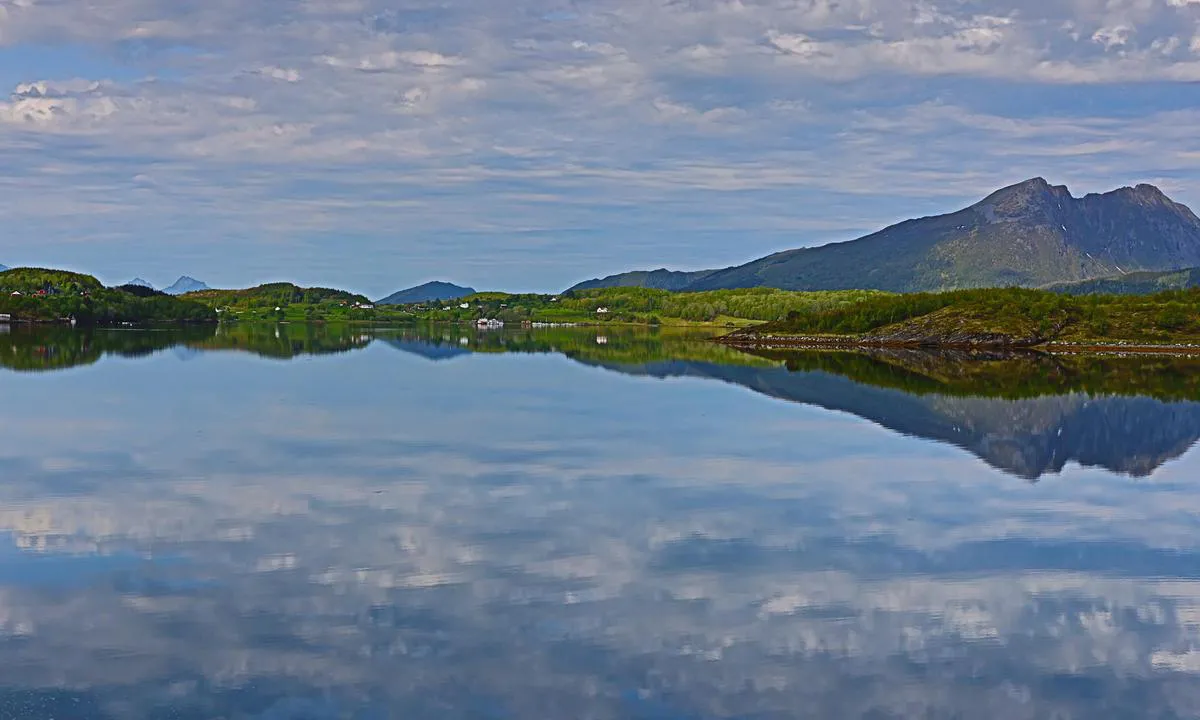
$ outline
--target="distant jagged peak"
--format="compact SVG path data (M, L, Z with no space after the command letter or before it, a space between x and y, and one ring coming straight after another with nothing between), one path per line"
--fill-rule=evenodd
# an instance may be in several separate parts
M1151 184L1142 183L1132 186L1125 186L1105 193L1093 195L1088 197L1108 198L1115 197L1127 199L1144 204L1177 205L1160 188Z
M185 275L179 278L176 282L164 290L165 294L176 295L210 289L208 285L203 282L189 276Z
M1196 217L1188 207L1173 200L1157 186L1145 182L1100 193L1090 193L1077 199L1065 185L1052 185L1043 178L1037 177L998 190L972 207L990 222L1039 219L1052 220L1062 219L1060 213L1073 207L1104 211L1140 208L1151 211L1166 210L1194 222Z
M1061 202L1074 199L1067 185L1051 185L1044 177L1036 177L1000 189L992 193L978 203L976 207L989 205L998 207L1015 205L1022 206L1041 201Z

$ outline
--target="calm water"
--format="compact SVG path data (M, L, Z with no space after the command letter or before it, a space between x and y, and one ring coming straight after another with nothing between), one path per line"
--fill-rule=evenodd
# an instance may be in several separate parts
M1200 455L1192 450L1200 431L1200 361L926 357L926 354L747 356L691 337L566 329L501 333L338 330L284 326L224 332L6 332L0 344L0 718L639 718L1183 718L1200 716Z

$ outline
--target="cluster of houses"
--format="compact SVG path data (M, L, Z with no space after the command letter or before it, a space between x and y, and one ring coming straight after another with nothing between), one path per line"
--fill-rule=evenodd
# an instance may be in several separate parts
M10 297L22 297L27 296L37 298L42 298L61 294L58 290L51 288L37 290L36 292L24 293L20 291L14 291L10 293ZM91 292L86 290L79 293L80 297L90 297Z
M476 327L480 329L498 329L504 327L504 322L498 319L482 318L476 321Z

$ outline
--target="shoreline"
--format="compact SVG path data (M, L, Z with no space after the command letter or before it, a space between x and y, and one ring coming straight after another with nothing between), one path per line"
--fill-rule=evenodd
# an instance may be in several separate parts
M774 336L764 337L727 335L713 338L713 341L737 349L794 350L827 350L850 351L893 349L934 351L947 350L982 352L1003 352L1051 355L1175 355L1181 356L1200 355L1200 344L1152 344L1123 341L1107 343L1049 341L1038 343L954 343L876 340L849 336Z

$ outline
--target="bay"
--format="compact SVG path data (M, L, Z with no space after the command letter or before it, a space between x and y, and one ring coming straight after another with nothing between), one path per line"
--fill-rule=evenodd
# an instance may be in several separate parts
M904 353L741 353L693 332L582 328L494 330L280 326L147 330L8 329L0 341L0 718L944 718L1194 717L1200 710L1200 543L1195 486L1200 418L1197 361L1162 357L1101 358Z

